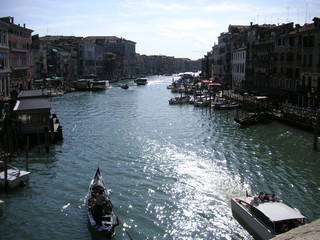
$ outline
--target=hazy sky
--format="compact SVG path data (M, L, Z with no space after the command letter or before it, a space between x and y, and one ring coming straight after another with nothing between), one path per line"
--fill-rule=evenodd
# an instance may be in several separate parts
M221 32L227 32L229 24L236 25L262 24L266 23L279 24L290 22L302 24L312 22L313 17L320 17L320 0L246 0L239 1L213 0L129 0L0 0L0 17L13 16L16 24L26 24L27 28L34 30L33 34L45 35L84 36L118 36L136 42L136 52L141 54L154 55L162 55L178 57L185 57L195 60L203 57L212 47L216 43Z

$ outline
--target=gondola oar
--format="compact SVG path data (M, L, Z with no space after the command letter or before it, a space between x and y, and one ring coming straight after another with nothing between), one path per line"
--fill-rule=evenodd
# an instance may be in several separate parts
M120 224L123 228L125 232L129 238L130 240L134 240L133 239L129 233L127 229L122 222L117 214L113 208L114 215L115 214L116 215Z

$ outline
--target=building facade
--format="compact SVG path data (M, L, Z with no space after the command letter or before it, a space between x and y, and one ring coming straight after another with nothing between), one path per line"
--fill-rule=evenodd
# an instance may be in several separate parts
M31 50L32 38L31 33L32 35L33 30L26 28L24 23L23 26L21 26L14 23L14 17L3 17L5 18L0 18L0 20L8 24L8 42L10 50L9 52L10 56L10 64L11 70L10 79L11 83L10 84L21 89L29 88L33 80L33 75L32 77L33 69L32 55Z
M236 26L230 25L227 33L222 33L218 38L218 44L213 46L212 50L213 60L213 76L216 81L222 83L226 88L230 89L241 88L248 91L264 94L276 98L278 102L283 102L287 101L302 107L307 107L313 109L320 108L320 51L319 47L320 41L320 19L315 17L312 23L307 23L302 26L293 24L292 22L279 25L270 24L241 26ZM208 65L209 52L203 62ZM229 73L232 77L232 82L228 85ZM232 65L232 72L229 71L230 62ZM208 69L208 66L204 66L203 69ZM228 57L230 52L232 57ZM238 58L241 53L241 59Z
M8 24L0 20L0 99L4 99L9 97L10 95L10 74L11 72L9 62L9 54L8 33Z
M247 54L246 48L239 48L235 50L234 49L232 56L232 84L231 89L242 89L242 86L245 79L245 77L246 71L245 73L246 65L246 52Z

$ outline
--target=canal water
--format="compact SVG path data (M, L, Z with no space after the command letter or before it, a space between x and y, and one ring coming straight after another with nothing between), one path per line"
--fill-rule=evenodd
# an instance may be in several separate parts
M33 147L29 153L31 177L27 187L7 194L0 193L0 199L6 201L0 213L0 239L100 239L88 229L85 204L85 197L89 183L98 166L110 190L115 209L123 225L118 227L114 239L129 239L128 233L132 239L253 239L232 216L230 205L230 198L240 195L262 191L276 194L290 205L299 209L307 218L308 223L320 217L320 152L312 149L312 134L275 122L241 129L232 121L236 111L217 111L195 107L191 105L169 105L168 100L175 95L165 87L171 83L171 77L151 76L147 86L135 86L132 81L128 81L129 90L121 89L116 82L105 92L75 92L51 99L52 109L58 116L64 129L64 140L50 148L50 153L45 153L45 148ZM24 167L24 152L14 160L15 165Z

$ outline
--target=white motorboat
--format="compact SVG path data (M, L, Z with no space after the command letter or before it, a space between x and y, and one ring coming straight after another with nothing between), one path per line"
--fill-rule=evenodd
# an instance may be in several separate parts
M109 86L109 81L105 80L94 80L96 81L92 81L91 90L94 91L104 90L108 88Z
M290 207L284 203L280 201L260 201L257 196L247 196L231 198L231 205L232 213L235 218L251 235L257 239L270 239L278 235L304 224L305 222L305 217L296 209Z
M174 104L181 104L188 103L190 99L190 96L186 95L184 96L178 97L174 97L170 99L169 100L169 104L173 105Z
M13 166L9 164L7 164L7 178L8 188L11 189L20 186L24 186L29 179L30 172L23 170L18 169L18 168ZM5 165L3 161L0 161L0 187L5 187Z

